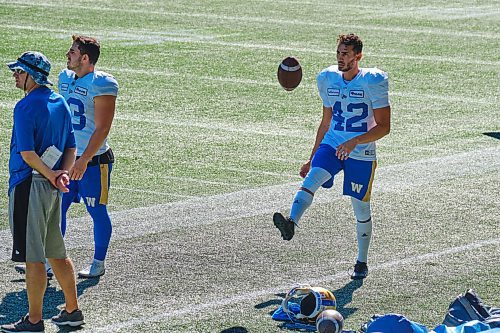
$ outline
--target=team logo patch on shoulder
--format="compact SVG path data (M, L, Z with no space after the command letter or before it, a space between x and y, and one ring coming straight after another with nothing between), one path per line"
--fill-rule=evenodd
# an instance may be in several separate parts
M327 95L330 96L339 96L340 94L340 89L336 88L329 87L328 89L327 87Z
M61 91L67 91L69 87L69 84L67 83L62 83L60 87Z
M77 86L75 89L75 93L85 96L87 96L88 90L87 88L84 88L80 86Z
M365 97L364 90L351 90L349 93L349 97L354 98L363 98Z

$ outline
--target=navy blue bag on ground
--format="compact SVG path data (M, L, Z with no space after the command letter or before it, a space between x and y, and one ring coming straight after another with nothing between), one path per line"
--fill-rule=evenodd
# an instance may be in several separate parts
M465 293L460 295L450 304L448 312L444 319L443 324L450 327L458 326L465 323L475 320L486 323L493 328L500 327L500 308L495 308L485 305L484 303L473 289L469 289Z

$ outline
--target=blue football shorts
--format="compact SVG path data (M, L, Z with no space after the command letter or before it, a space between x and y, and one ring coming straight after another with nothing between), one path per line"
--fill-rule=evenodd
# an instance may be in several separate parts
M349 158L345 160L341 160L335 155L336 151L334 148L327 144L321 144L318 148L313 157L311 164L311 168L318 167L326 170L333 176L321 186L325 188L330 188L333 186L334 176L342 170L344 171L343 194L353 197L366 202L370 200L372 186L377 162L375 161L366 161Z
M98 204L107 205L110 182L110 176L112 169L112 163L106 164L99 164L91 166L88 166L81 180L76 181L71 180L68 187L70 191L62 195L69 196L73 202L78 203L83 198L85 205L93 207Z

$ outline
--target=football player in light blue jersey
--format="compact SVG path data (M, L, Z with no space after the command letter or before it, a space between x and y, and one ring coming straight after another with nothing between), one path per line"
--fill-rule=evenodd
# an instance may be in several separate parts
M337 65L326 68L317 77L318 90L323 103L323 117L318 129L315 142L310 157L300 170L301 177L305 178L301 187L296 194L291 209L290 218L276 212L273 217L274 224L280 231L284 240L291 240L295 232L295 227L306 210L311 204L315 193L321 186L327 188L332 187L334 176L343 169L344 175L343 194L350 196L355 216L357 221L356 226L358 246L358 257L351 276L352 279L364 279L368 274L367 258L372 229L370 198L376 164L376 156L375 141L387 135L390 130L390 118L391 110L388 95L388 74L376 68L359 68L359 62L362 57L363 43L357 34L339 35L337 49Z
M108 144L107 137L111 127L115 112L115 107L118 90L118 84L114 77L104 72L95 70L95 66L100 54L100 43L94 38L74 34L72 47L67 52L67 68L60 73L58 85L59 93L64 96L70 107L77 146L77 159L74 166L70 171L71 182L69 186L70 192L63 195L62 212L63 216L61 229L64 236L66 225L66 213L72 202L79 202L82 197L86 207L93 220L95 250L92 264L78 273L80 277L90 278L102 275L105 271L104 261L107 253L112 231L111 221L107 210L108 194L112 164L114 160L113 154Z

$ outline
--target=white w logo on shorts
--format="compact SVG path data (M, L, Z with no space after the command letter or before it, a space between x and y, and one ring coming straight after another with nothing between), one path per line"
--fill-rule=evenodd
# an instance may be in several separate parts
M352 190L354 192L360 193L363 187L363 185L361 184L357 184L353 182L351 182Z
M87 206L95 207L95 198L93 197L85 197L87 204Z

